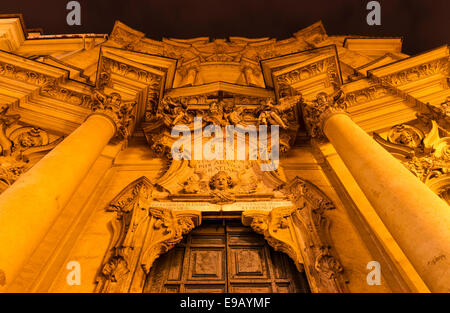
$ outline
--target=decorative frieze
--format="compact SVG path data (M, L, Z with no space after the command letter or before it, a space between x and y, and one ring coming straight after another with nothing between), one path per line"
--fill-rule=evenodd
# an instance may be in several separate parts
M20 81L39 86L42 86L56 83L56 79L53 77L34 71L11 64L0 61L0 75L9 78Z
M429 77L433 75L441 73L448 77L449 73L449 62L448 57L444 57L431 62L425 63L391 74L381 77L381 81L383 84L388 84L392 86L397 87L422 79Z
M279 85L287 85L291 86L296 83L310 78L320 74L327 73L330 81L336 83L336 87L340 84L336 62L335 57L330 57L300 68L293 70L281 75L277 76L276 80Z
M386 86L379 85L375 85L366 88L346 93L346 99L348 106L352 106L357 105L361 103L365 103L374 100L379 99L385 96L391 95L394 91L390 87Z
M42 87L41 91L41 95L55 99L57 99L73 105L79 106L90 109L93 103L93 98L90 93L86 94L82 93L59 86L56 82L54 83L48 84Z

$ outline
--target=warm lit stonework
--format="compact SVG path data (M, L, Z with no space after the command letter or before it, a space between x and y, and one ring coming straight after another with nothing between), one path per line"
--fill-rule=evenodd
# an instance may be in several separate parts
M284 40L235 37L213 40L206 38L153 40L117 21L110 35L45 35L25 31L21 17L3 16L0 21L0 292L421 292L450 292L450 166L450 53L448 45L412 57L402 53L400 38L377 38L328 35L320 21ZM232 156L244 147L245 160L226 160L197 159L210 146L209 124L223 131L228 126L267 126L270 143L273 125L279 125L280 164L276 170L266 172L260 167L269 161L250 158L250 152L261 148L249 137L225 147ZM193 159L173 160L171 150L177 139L170 131L182 124L192 135L192 149L182 151ZM369 284L373 277L368 262L380 263L381 284ZM80 264L80 283L73 284L73 262Z

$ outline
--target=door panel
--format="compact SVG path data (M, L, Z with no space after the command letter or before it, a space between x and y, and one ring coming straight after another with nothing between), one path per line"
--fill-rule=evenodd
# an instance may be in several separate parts
M310 292L304 273L299 273L287 255L274 251L266 242L262 236L255 233L249 228L243 226L239 223L224 220L220 222L207 222L187 235L180 244L166 254L157 259L147 279L143 292L158 292L169 293L173 292L186 293L206 292L217 293L232 292L236 293L305 292Z

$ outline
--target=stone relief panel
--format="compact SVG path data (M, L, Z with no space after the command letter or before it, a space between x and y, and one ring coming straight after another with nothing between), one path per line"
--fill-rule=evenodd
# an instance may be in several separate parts
M244 128L251 126L258 127L265 124L270 131L270 125L278 125L280 130L279 138L280 144L280 152L285 153L289 150L295 139L300 128L300 119L298 105L300 97L296 95L283 97L276 103L272 98L252 97L220 92L216 93L184 97L177 97L165 96L161 101L155 113L146 115L146 124L143 129L148 142L153 151L159 155L171 159L171 150L173 143L178 139L171 135L172 128L177 125L185 125L193 132L196 126L193 119L201 117L201 130L210 125L216 125L222 129L222 133L225 134L227 125Z

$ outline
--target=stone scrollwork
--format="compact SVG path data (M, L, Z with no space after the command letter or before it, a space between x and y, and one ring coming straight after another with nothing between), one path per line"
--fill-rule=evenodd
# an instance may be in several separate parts
M161 191L145 177L141 177L126 187L107 207L107 211L115 212L116 216L112 224L112 230L113 236L105 260L97 277L97 292L141 292L147 275L150 271L153 263L160 255L168 251L181 241L184 235L200 224L201 220L201 215L199 211L189 210L178 211L161 208L151 208L151 201L156 194Z
M344 276L344 269L337 256L333 250L331 237L329 233L330 221L327 216L327 212L335 209L335 205L321 190L311 183L298 177L296 177L285 186L284 190L287 195L291 195L290 197L296 209L292 215L292 221L299 235L301 247L304 254L305 269L308 274L311 288L317 292L346 292L346 280Z
M135 120L136 100L129 101L125 101L122 99L120 94L115 92L108 94L100 90L94 90L94 96L95 100L92 105L92 113L105 115L111 119L116 127L116 135L115 139L121 140L129 137L131 129L133 126Z
M291 216L296 209L293 207L279 207L281 208L276 208L269 212L267 211L260 211L254 210L244 211L242 215L242 220L244 225L249 226L256 232L263 235L266 240L275 250L284 252L291 258L299 271L304 271L303 264L304 264L297 239L293 229Z
M7 114L9 107L8 105L0 106L0 194L18 179L20 175L27 171L32 165L29 159L38 153L50 150L56 146L63 138L61 137L51 142L48 133L42 129L30 126L25 126L17 125L21 115L15 114Z
M344 94L342 90L338 90L332 95L328 95L323 92L317 93L316 99L310 102L306 102L302 100L304 118L305 122L309 129L310 134L313 138L322 139L324 138L323 130L324 122L333 114L340 112L346 112L347 108L347 103Z

